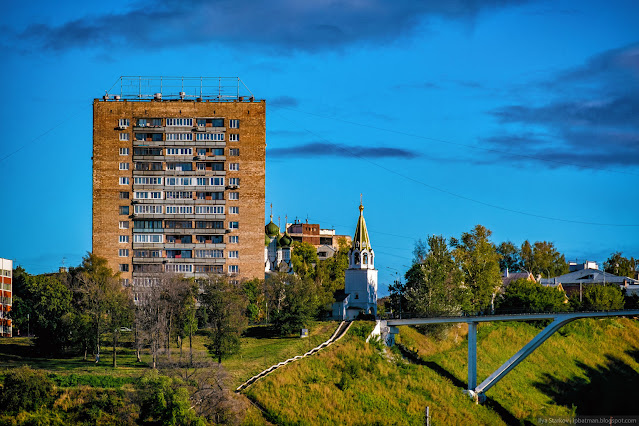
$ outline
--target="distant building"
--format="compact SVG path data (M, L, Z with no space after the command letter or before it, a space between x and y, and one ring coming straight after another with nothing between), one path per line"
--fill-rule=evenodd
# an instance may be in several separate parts
M364 207L361 203L359 207L360 213L351 247L348 253L349 265L345 273L345 289L334 294L336 300L332 308L333 318L343 320L354 320L360 313L377 315L377 302L378 272L374 266L374 252L371 246L363 214Z
M634 292L635 286L639 285L639 281L628 277L621 277L596 269L579 269L572 272L553 278L541 278L540 283L545 286L556 286L560 284L568 295L578 292L586 285L599 284L614 284L619 285L621 289L626 289Z
M502 290L506 288L510 283L516 280L521 279L532 281L536 281L533 275L528 272L509 272L508 268L502 273Z
M569 262L569 272L573 272L581 270L590 269L599 269L599 267L597 263L592 261L587 261L583 263L571 262Z
M332 257L339 248L339 240L344 239L348 245L351 241L351 237L347 235L337 235L334 229L322 229L319 224L315 224L303 223L297 219L292 223L286 223L286 231L293 241L304 242L309 243L316 247L319 260L321 260Z
M13 264L12 260L0 258L0 337L12 337L12 322L8 315L11 310L12 304L12 274Z

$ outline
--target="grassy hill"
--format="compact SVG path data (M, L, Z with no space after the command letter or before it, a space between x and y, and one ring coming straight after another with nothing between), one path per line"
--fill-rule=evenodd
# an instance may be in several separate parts
M408 327L400 327L399 346L389 351L378 344L366 344L365 338L373 327L373 322L357 322L343 339L320 353L283 367L250 387L245 394L266 411L266 415L244 399L245 413L244 424L318 424L360 425L365 424L423 425L425 409L430 406L432 425L483 424L537 424L539 416L569 416L575 414L636 414L633 392L639 380L639 321L626 319L583 319L565 326L487 393L488 401L483 405L476 405L462 393L466 380L466 325L452 328L444 339L429 338ZM60 388L85 393L87 389L122 391L131 388L148 368L147 363L137 364L132 349L122 348L117 369L110 368L108 355L100 365L74 357L51 359L33 356L28 338L0 339L0 376L15 367L26 364L46 372ZM245 380L273 364L304 352L329 338L337 326L335 322L313 324L309 339L275 337L263 326L252 327L242 339L242 351L222 363L229 376L227 386L232 390ZM480 382L540 331L541 326L514 322L507 323L481 324L478 330L478 369ZM195 351L204 353L204 338L199 335L195 342ZM173 357L179 357L179 351L174 348Z
M341 424L348 425L371 424L424 424L425 407L429 406L433 425L474 424L536 424L539 416L558 416L606 414L611 415L638 414L633 401L634 389L639 381L639 322L627 319L582 319L565 326L487 393L488 401L482 406L476 405L462 393L467 376L465 328L454 328L446 339L440 340L425 337L410 327L401 328L398 340L403 347L404 357L398 348L385 354L379 346L365 344L364 339L373 324L358 323L347 336L328 350L317 355L285 367L249 388L246 394L267 410L271 419L280 424ZM478 362L479 382L484 379L540 331L540 326L516 322L508 323L481 324L478 333Z

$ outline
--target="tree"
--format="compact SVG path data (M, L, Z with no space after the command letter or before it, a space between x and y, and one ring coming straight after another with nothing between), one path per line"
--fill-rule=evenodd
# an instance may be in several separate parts
M271 316L274 327L282 336L295 332L308 325L311 320L318 314L325 302L319 293L319 284L309 279L302 279L298 276L279 273L269 275L265 281L266 293L272 307Z
M508 242L502 242L497 248L497 253L501 256L500 261L500 270L504 272L507 268L511 272L519 272L521 269L521 262L520 253L517 247L511 242L507 241Z
M610 310L619 310L624 308L624 299L623 294L618 285L612 284L601 285L599 284L586 285L583 291L582 300L580 304L578 300L579 295L575 295L572 301L581 310L589 311Z
M59 352L68 347L73 338L73 330L70 326L73 309L71 292L55 275L41 275L37 276L27 276L24 285L24 299L21 300L18 308L21 315L28 314L31 332L36 335L36 347L45 352Z
M462 287L462 275L456 264L443 236L429 236L426 244L420 240L417 244L414 263L405 275L406 281L404 292L407 308L410 313L422 316L435 316L460 314L464 295Z
M532 246L527 239L522 245L520 252L521 263L522 269L530 273L534 276L541 275L546 278L558 276L568 272L568 266L563 255L556 250L552 242L542 241L535 242Z
M317 266L317 277L325 288L332 294L339 289L343 289L345 285L345 271L348 267L349 262L348 253L350 248L345 238L341 237L338 242L339 248L332 257L322 260L320 260Z
M499 266L499 256L494 245L490 242L489 238L492 232L481 225L477 225L470 233L463 233L460 240L452 240L450 245L454 247L453 254L455 259L463 273L464 284L470 296L466 299L465 308L467 312L476 313L491 307L497 292L501 284L501 276Z
M259 279L256 278L251 280L245 280L242 284L243 291L248 300L248 304L246 314L250 323L257 323L266 317L263 309L264 303L264 296L261 290L262 284Z
M312 244L305 242L293 241L291 253L291 263L293 270L299 277L303 279L308 277L312 279L315 278L315 266L318 262L317 250Z
M623 257L621 252L616 252L611 254L609 258L604 262L604 268L605 272L613 274L618 276L629 277L634 278L634 274L639 263L632 257L630 259Z
M498 301L498 313L505 313L536 312L559 312L568 310L569 305L566 302L566 296L564 292L558 289L550 287L545 287L534 281L523 279L516 279L508 285Z
M119 282L119 273L114 273L108 266L107 260L89 252L83 259L82 264L72 272L74 282L73 286L79 308L90 318L91 327L95 340L96 363L99 359L101 346L101 335L106 332L110 333L113 346L112 350L113 366L117 367L117 344L122 327L131 325L133 317L133 306L129 290L122 288Z
M204 291L200 296L201 303L206 308L208 319L208 333L210 341L206 346L218 361L218 364L222 362L222 358L239 350L240 337L247 325L247 320L245 314L247 300L240 287L229 283L225 276L210 276L204 286Z
M191 407L188 391L180 379L159 375L156 370L147 374L142 378L137 386L137 395L140 402L140 422L145 425L205 425L204 421L199 417Z

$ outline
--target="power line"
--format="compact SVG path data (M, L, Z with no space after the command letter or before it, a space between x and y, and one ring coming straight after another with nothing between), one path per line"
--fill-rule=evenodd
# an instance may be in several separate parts
M354 152L343 146L338 145L330 141L324 137L302 126L303 130L330 145L349 154L350 156L355 157L387 172L398 176L402 178L433 190L467 201L495 209L541 219L556 221L566 223L571 223L585 225L619 227L639 227L639 224L616 224L581 221L552 217L513 209L489 203L459 194L424 182L420 180L384 166L368 159ZM284 119L290 122L293 121L279 115Z
M510 152L496 149L470 145L437 138L429 137L412 133L365 124L343 119L338 117L327 116L311 112L303 111L297 109L281 106L276 106L272 108L284 109L322 118L338 121L349 124L372 129L401 135L430 141L445 144L457 146L482 151L501 154L512 157L517 157L525 159L552 163L565 166L569 166L600 171L630 175L639 176L639 174L631 172L618 170L612 170L593 166L577 164L573 163Z
M8 154L1 158L0 157L0 162L5 160L19 152L25 148L31 145L40 139L53 131L64 124L70 121L70 119L75 117L81 113L79 111L75 113L68 116L61 121L39 135L24 144L14 151Z

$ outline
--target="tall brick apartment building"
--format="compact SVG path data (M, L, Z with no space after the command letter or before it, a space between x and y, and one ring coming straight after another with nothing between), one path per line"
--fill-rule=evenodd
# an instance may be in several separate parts
M107 259L111 268L120 272L124 284L143 285L148 278L162 272L173 272L195 277L211 273L227 274L239 278L264 277L265 128L265 101L255 101L252 95L241 96L242 83L239 79L188 79L185 87L185 79L121 77L119 95L109 94L93 102L93 253Z

